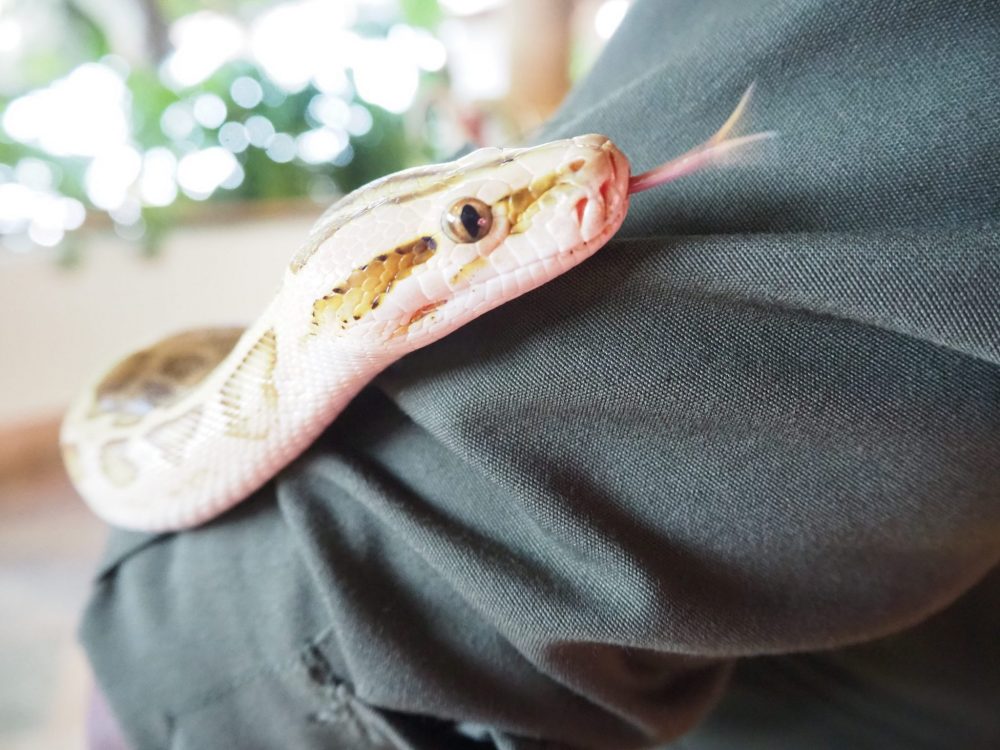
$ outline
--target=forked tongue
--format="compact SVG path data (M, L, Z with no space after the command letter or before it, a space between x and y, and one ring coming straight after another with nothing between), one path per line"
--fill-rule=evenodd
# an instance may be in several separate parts
M734 151L752 143L768 139L777 136L776 131L768 131L740 137L731 138L730 134L744 114L755 86L751 84L740 100L737 106L722 127L708 140L684 154L646 172L630 177L628 194L641 192L673 181L711 165L721 163Z

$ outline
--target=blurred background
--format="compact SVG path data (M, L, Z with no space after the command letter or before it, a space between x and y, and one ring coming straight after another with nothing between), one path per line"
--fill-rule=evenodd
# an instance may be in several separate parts
M629 8L626 0L0 0L0 395L0 683L0 748L81 748L90 677L73 634L106 531L81 505L61 470L56 441L60 415L81 385L131 350L185 327L246 323L260 311L279 282L283 267L324 207L360 184L407 166L443 159L468 144L515 144L553 112L574 81L586 72Z

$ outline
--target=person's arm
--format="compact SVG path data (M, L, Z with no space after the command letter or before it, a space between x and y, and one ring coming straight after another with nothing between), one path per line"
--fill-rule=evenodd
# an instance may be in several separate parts
M98 678L136 747L359 747L640 748L683 735L712 709L739 657L810 651L866 641L909 627L952 603L996 565L1000 522L1000 304L996 197L1000 192L998 9L991 4L905 3L714 3L638 0L605 54L539 139L603 131L619 144L640 171L701 141L754 78L759 86L751 125L781 131L782 139L753 162L692 178L668 190L636 196L621 235L585 265L395 365L355 402L311 451L243 508L194 533L153 539L123 536L96 589L81 630Z

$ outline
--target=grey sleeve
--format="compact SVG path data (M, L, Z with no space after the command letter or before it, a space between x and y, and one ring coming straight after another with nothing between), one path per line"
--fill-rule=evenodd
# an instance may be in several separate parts
M538 140L597 131L611 136L641 171L700 142L719 126L751 79L759 84L750 125L782 132L750 162L637 196L620 235L583 266L396 364L367 389L308 453L244 506L202 529L171 537L116 533L80 630L98 679L136 748L295 747L386 748L644 748L681 737L747 684L744 664L833 653L931 621L988 575L1000 555L1000 148L1000 6L989 2L714 2L638 0L592 74L575 91ZM912 711L941 712L969 730L964 747L988 747L1000 734L985 686L962 703L913 699ZM961 656L960 634L935 625L922 648ZM691 750L751 746L699 738L698 731L676 746ZM996 639L985 638L968 663L997 658ZM814 723L815 731L850 736L840 724ZM849 679L876 679L860 665ZM861 747L833 742L788 747ZM963 618L988 622L966 606Z

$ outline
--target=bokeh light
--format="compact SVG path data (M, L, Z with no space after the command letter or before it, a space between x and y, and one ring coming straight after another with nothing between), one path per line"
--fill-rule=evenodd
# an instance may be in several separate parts
M195 121L204 128L215 129L219 127L225 122L227 115L226 105L222 98L212 93L200 94L193 102L192 113Z
M170 36L175 50L165 61L161 69L161 75L167 84L178 90L194 86L206 80L225 63L238 57L243 50L246 42L243 26L234 18L205 9L183 17L171 25Z
M275 133L275 129L273 123L267 118L261 115L253 115L246 120L245 125L250 144L259 148L266 148Z
M177 184L176 180L177 158L170 150L164 147L156 147L144 153L141 175L139 183L139 191L142 202L149 206L162 207L172 204L177 196Z
M447 62L447 54L446 49L440 41L424 29L397 24L390 29L387 36L387 43L400 54L414 61L423 70L434 72L442 70Z
M605 0L596 12L594 19L594 27L599 37L605 40L609 39L614 33L622 21L630 5L629 0Z
M0 209L0 235L24 235L37 245L52 246L86 220L86 205L106 213L119 236L134 239L145 235L145 211L213 198L219 191L243 187L250 169L256 174L241 195L275 195L288 190L304 195L329 195L356 187L330 175L360 158L354 140L367 138L377 127L376 142L384 142L386 127L395 128L392 147L360 152L373 162L371 178L404 165L399 116L416 102L423 76L443 72L448 60L446 48L431 31L401 22L398 0L292 0L270 4L255 13L234 14L215 10L195 10L169 22L163 57L144 70L133 58L103 51L93 60L77 64L52 82L11 97L0 115L0 147L5 136L25 150L18 160L0 166L3 205ZM0 19L0 54L19 54L25 39L23 24L14 16ZM269 164L303 177L263 178ZM352 180L364 179L366 167L352 167Z
M48 191L56 186L56 174L52 164L34 157L25 157L18 161L13 176L21 184L39 191Z
M164 228L202 200L280 200L340 194L387 172L452 152L465 138L482 136L468 128L470 104L503 100L511 88L507 45L495 29L510 5L504 0L277 0L216 5L211 8L153 0L160 20L122 46L121 29L136 23L135 9L118 14L88 1L69 13L62 5L15 4L0 17L0 97L0 186L6 186L0 231L5 247L15 235L49 247L85 221L87 211L104 213L122 237L152 236L145 230ZM609 37L629 5L628 0L594 1L593 37ZM42 59L65 62L61 75L33 81L11 90L3 69L28 71ZM57 31L60 26L78 31L71 45ZM37 218L42 210L54 212L52 222ZM38 43L52 45L30 57ZM78 56L89 45L89 58Z
M21 47L23 36L23 30L20 23L16 19L10 18L0 19L0 53L5 54L9 54L17 51Z
M270 80L290 94L305 88L318 72L331 68L344 68L353 51L357 36L345 30L354 20L356 10L354 2L330 2L326 0L299 0L279 5L263 13L254 20L250 32L250 47L252 55Z
M345 128L350 116L350 104L340 97L327 94L320 94L313 97L308 104L307 113L317 124L322 124L334 128Z
M239 165L234 155L223 147L211 147L188 154L181 158L177 166L177 182L186 195L195 200L204 200L211 196L213 192L226 183L237 172Z
M245 109L252 109L261 103L264 94L263 89L258 81L248 76L242 76L233 81L230 87L230 95L233 101L239 106Z
M286 163L291 161L295 158L297 151L297 147L296 140L290 134L284 133L277 133L267 140L266 149L267 156L272 160L278 163Z
M353 136L363 136L370 132L373 126L374 122L372 115L369 109L361 105L355 104L349 108L346 126L348 132Z
M110 211L118 208L125 202L129 189L138 177L142 167L142 157L134 147L129 145L121 145L101 151L91 162L86 171L85 180L86 194L90 201L99 208Z
M397 48L383 39L364 39L358 41L352 60L355 84L359 96L367 101L391 112L402 113L410 107L416 95L419 82L419 68L405 50Z
M122 78L114 69L100 63L85 63L50 85L15 99L5 109L1 122L6 133L17 141L38 147L56 156L92 156L125 143L129 136L128 105L129 95Z
M241 153L246 150L250 143L249 133L247 127L241 123L235 122L227 122L220 127L218 135L218 139L221 146L236 154Z
M305 162L311 164L320 164L333 161L349 144L349 139L346 131L329 128L322 128L308 131L299 135L296 140L296 148L298 156Z
M163 133L169 138L176 141L184 140L195 130L196 122L191 107L187 102L176 102L166 108L160 118L160 127Z

